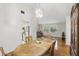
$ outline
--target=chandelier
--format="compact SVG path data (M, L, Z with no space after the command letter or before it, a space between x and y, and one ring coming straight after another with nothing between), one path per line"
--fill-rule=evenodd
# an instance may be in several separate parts
M43 16L43 11L41 7L40 8L40 3L39 6L36 10L35 13L37 18L42 18Z

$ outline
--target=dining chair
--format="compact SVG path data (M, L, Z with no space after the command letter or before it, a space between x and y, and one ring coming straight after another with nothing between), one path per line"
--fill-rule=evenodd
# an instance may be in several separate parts
M50 50L50 56L54 56L55 45L56 41L55 39L52 43Z
M43 56L54 56L54 52L56 40L53 40L52 43L51 47L47 50L48 51L44 53Z
M14 56L13 53L13 51L9 52L10 53L5 53L4 49L2 48L4 47L0 47L0 49L2 56Z
M6 55L4 51L3 47L0 47L0 51L2 54L2 56L5 56Z
M32 41L32 36L29 36L25 37L25 42L29 42Z

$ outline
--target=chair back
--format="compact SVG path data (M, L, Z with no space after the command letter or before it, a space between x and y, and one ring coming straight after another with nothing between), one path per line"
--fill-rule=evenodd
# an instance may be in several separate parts
M27 36L29 37L25 37L25 42L31 42L32 40L32 36Z
M0 47L0 50L2 54L2 56L5 56L5 53L3 47Z
M53 40L50 51L50 56L54 56L54 52L56 40L54 42Z

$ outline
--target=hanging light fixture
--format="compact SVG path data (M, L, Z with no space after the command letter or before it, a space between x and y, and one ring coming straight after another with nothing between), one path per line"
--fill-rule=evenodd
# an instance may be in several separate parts
M41 7L40 6L40 2L39 4L39 8L37 8L35 12L36 14L37 19L38 18L42 18L43 16L43 11Z

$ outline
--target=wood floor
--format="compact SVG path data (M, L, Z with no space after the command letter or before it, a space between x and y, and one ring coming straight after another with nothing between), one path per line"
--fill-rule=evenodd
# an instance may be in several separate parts
M63 42L61 38L57 38L58 45L57 43L58 47L58 50L55 50L54 53L55 56L69 56L70 54L70 49L68 45L66 45L64 41Z

